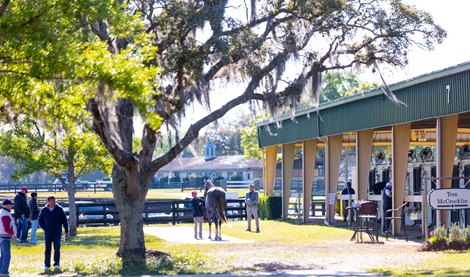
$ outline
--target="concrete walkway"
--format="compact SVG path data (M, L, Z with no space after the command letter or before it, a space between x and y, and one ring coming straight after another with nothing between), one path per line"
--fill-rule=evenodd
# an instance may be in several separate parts
M253 243L249 240L245 240L225 235L222 228L222 241L217 241L208 239L209 233L205 231L202 232L203 239L194 239L194 232L192 227L184 226L172 226L170 227L144 227L144 233L156 236L160 238L169 242L183 244L210 244L233 243ZM216 237L215 236L214 230L212 230L212 238ZM225 225L224 228L228 228Z

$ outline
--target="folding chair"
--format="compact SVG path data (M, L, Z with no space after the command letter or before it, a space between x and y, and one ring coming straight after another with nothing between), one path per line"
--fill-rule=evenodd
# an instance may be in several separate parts
M386 210L386 215L388 212L392 212L391 216L387 217L384 216L385 220L392 220L399 219L401 220L401 224L403 227L403 229L405 236L406 241L408 241L407 237L405 221L405 206L409 203L407 202L406 202L402 204L402 205L395 209L390 209ZM386 240L388 240L388 228L385 232Z
M377 223L378 215L378 204L375 202L367 202L360 204L359 212L357 216L358 220L358 230L361 234L360 233L361 239L362 243L362 232L366 232L371 240L378 242L378 221ZM368 225L372 223L372 227ZM375 239L374 237L375 234Z

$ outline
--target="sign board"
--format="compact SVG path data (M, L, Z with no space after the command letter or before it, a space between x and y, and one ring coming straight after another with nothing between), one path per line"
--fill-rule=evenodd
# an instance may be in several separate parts
M329 195L329 199L328 203L331 205L334 205L335 204L336 196L337 195L336 192L331 193Z
M436 210L447 210L466 209L470 208L470 189L452 188L450 189L436 189L432 190L429 194L429 203L432 208Z

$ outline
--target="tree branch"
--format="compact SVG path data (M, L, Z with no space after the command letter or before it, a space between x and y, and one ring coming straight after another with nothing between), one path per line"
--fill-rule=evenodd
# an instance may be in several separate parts
M185 135L181 140L166 153L160 157L156 159L149 165L148 172L152 177L161 167L170 162L175 158L198 136L200 130L204 127L225 115L229 111L235 107L250 100L255 96L261 98L259 94L255 95L254 92L259 85L260 81L270 72L277 67L279 63L284 62L288 55L287 52L282 52L277 55L271 62L262 69L254 73L251 80L243 94L231 100L217 110L214 111L190 126Z
M3 0L1 5L0 6L0 16L2 16L2 15L5 11L10 2L10 0Z
M130 153L124 149L120 148L120 145L112 137L113 132L110 127L109 117L105 117L112 112L110 110L101 112L100 105L98 99L94 98L88 102L88 109L90 110L93 120L93 129L98 136L100 137L109 153L113 156L115 163L122 167L129 169L136 166L138 163L137 159ZM103 82L99 82L97 90L102 93L106 86Z

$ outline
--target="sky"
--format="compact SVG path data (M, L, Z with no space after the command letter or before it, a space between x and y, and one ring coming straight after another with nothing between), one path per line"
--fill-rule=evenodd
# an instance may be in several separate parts
M387 78L389 83L394 83L434 71L459 64L465 62L470 61L470 40L469 36L470 17L469 13L470 7L470 1L464 0L408 0L407 2L417 7L430 13L433 17L435 22L447 31L447 38L431 52L414 48L409 54L409 65L404 69L389 70L389 72L382 72Z
M441 26L447 31L447 35L442 44L436 45L434 51L428 51L417 48L414 48L409 51L409 64L404 68L381 68L381 72L389 85L421 75L469 61L470 61L470 40L469 36L470 20L470 1L466 0L404 0L407 2L419 8L428 12L433 16L435 23ZM212 110L216 109L222 105L228 100L227 93L234 94L239 93L244 87L229 86L218 89L221 93L211 96ZM208 113L200 107L189 108L187 114L187 118L182 125L183 128L194 122L194 119ZM248 113L248 106L244 105L231 110L224 118L227 120L238 116L242 113ZM360 78L370 82L380 82L376 74L366 74Z

